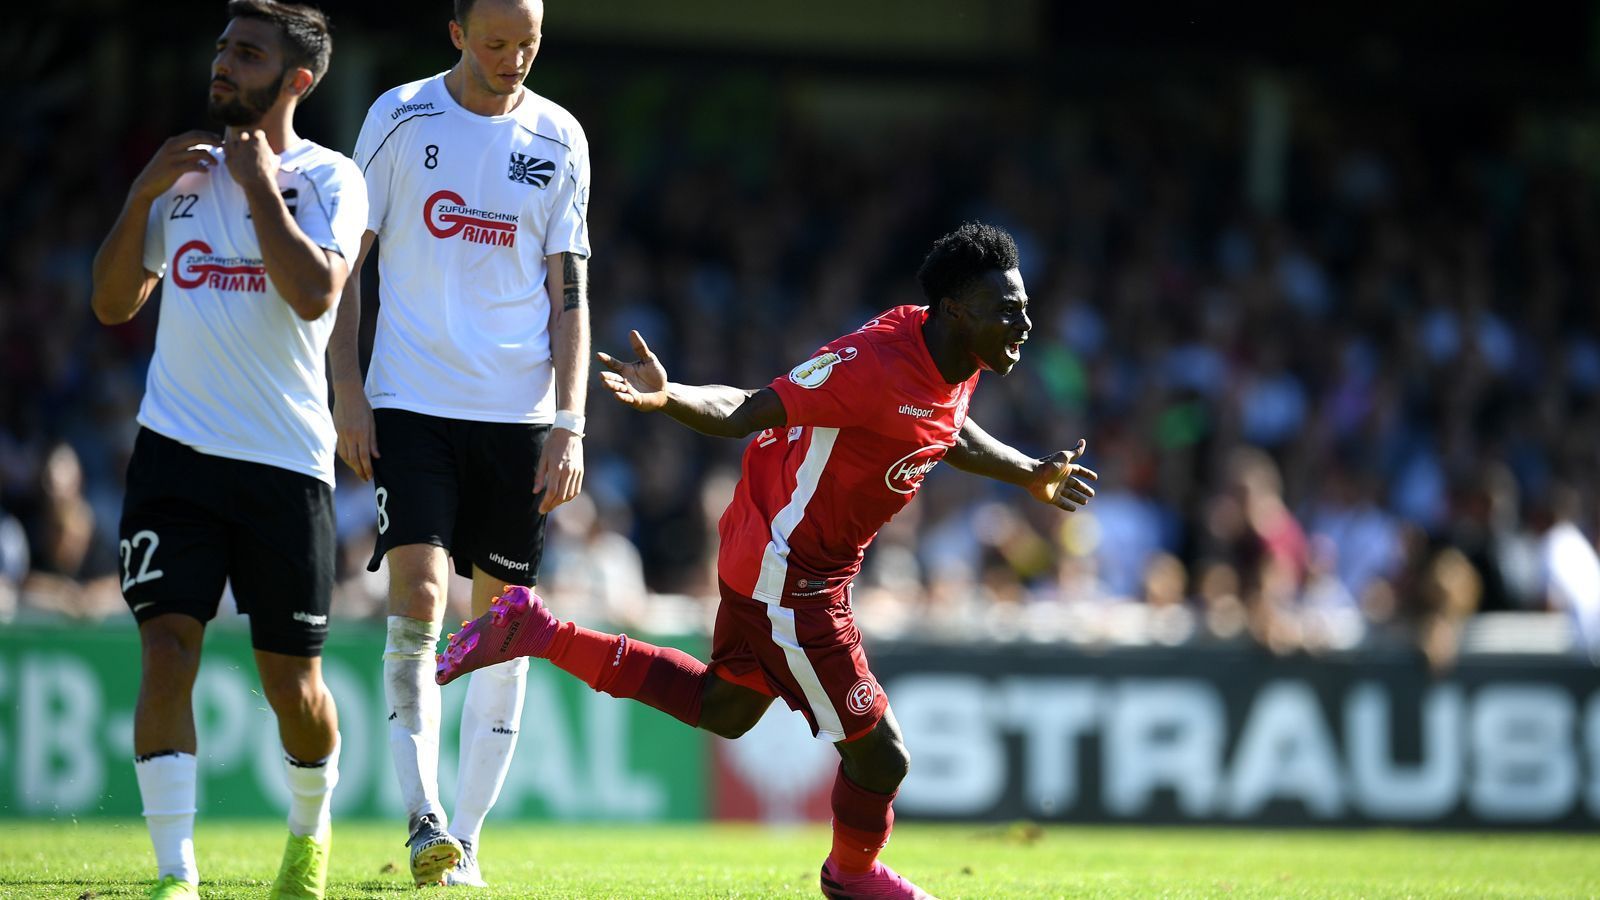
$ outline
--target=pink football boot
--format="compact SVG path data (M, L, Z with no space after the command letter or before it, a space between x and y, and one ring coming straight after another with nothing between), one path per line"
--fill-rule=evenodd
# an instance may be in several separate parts
M823 864L820 881L822 894L832 900L936 900L932 896L907 880L879 861L875 861L872 870L863 874L848 874L839 872L830 856Z
M487 666L526 656L543 657L560 623L544 606L541 598L523 586L505 586L503 594L494 598L488 613L463 625L459 632L451 635L445 652L437 655L436 682L442 686L465 674Z

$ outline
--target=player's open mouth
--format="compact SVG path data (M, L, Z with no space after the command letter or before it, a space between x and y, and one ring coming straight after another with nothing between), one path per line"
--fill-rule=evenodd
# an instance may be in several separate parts
M1026 338L1006 345L1005 350L1007 357L1014 361L1019 360L1022 344L1026 342Z

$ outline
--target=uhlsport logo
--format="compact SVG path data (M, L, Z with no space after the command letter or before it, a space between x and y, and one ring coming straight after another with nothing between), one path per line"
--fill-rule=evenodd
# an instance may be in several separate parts
M202 240L193 240L180 247L174 255L172 263L172 280L179 287L189 289L204 286L214 290L264 293L267 289L266 272L262 260L242 257L225 257L214 255L211 246Z
M932 408L921 408L908 404L901 404L898 409L899 414L907 415L916 418L926 418L932 416L933 412Z
M891 465L885 473L885 484L892 491L902 494L911 494L919 489L927 473L933 469L946 449L944 445L932 445L912 452Z
M515 214L490 211L469 207L459 194L447 189L438 191L427 198L423 209L425 225L436 238L445 239L459 236L462 241L510 248L515 245L518 218Z
M512 151L510 155L508 178L513 181L542 188L546 187L555 172L555 166L552 161L536 158Z
M516 571L527 571L530 567L529 562L515 562L495 552L488 554L491 561L508 569Z
M857 715L863 715L872 709L877 693L876 685L869 679L862 679L852 687L847 697L847 705L850 711Z
M408 103L402 104L394 109L391 114L391 120L394 120L408 113L419 112L426 110L432 110L435 105L431 102L425 103Z
M853 360L859 352L853 347L846 346L834 351L825 352L795 367L788 376L793 383L808 389L814 389L821 386L829 377L834 366L842 362Z

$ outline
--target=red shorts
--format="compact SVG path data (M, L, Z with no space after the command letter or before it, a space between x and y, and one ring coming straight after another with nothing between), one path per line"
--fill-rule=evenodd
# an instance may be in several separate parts
M714 629L710 670L718 677L770 696L783 698L789 706L805 715L815 735L836 742L853 740L871 731L884 716L888 701L869 668L847 593L834 605L793 609L764 603L739 594L719 580L721 598Z

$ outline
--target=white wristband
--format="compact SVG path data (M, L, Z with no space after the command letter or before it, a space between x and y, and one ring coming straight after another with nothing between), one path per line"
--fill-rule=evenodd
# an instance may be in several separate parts
M552 427L567 430L577 437L583 437L586 420L583 415L569 410L557 410Z

